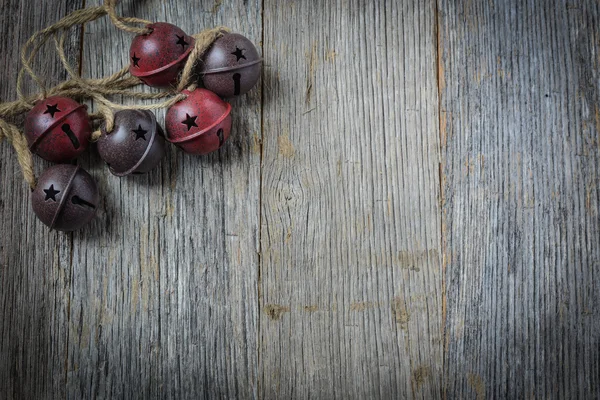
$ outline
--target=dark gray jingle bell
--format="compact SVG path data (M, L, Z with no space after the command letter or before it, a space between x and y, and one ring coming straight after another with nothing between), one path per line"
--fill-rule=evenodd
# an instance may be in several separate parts
M202 79L205 87L222 97L230 97L245 94L256 84L261 74L261 64L262 60L252 42L242 35L234 33L228 33L216 40L202 58L200 65Z
M49 168L42 174L32 195L32 208L39 219L52 229L63 231L73 231L79 229L93 218L99 203L99 194L95 181L86 171L78 166L67 164L59 164Z
M165 155L165 143L163 130L157 122L155 116L151 111L130 109L115 113L114 128L109 134L103 125L101 130L102 134L97 143L98 151L101 157L107 164L111 172L117 176L123 176L131 174L143 174L154 168Z

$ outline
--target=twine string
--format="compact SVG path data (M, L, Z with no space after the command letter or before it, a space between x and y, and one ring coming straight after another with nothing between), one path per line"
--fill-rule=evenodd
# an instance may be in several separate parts
M230 29L222 26L212 29L206 30L193 36L195 41L194 44L194 48L190 53L189 57L182 71L178 86L176 90L179 92L185 89L189 85L194 75L195 66L200 58L212 44L216 40L225 34L230 32Z
M24 75L26 71L42 90L43 99L47 94L44 82L39 78L30 65L39 50L54 33L63 30L67 30L71 27L93 21L105 15L109 6L102 6L100 7L93 7L74 11L63 18L53 25L35 33L28 40L23 47L20 53L22 68L19 72L17 82L17 93L21 101L26 101L26 97L23 92L22 87ZM31 46L34 46L30 53L28 53ZM32 108L33 104L29 103Z
M16 126L0 119L0 139L5 136L12 145L16 151L18 161L22 170L25 180L32 189L35 187L36 181L33 169L33 163L26 139L24 137Z
M151 110L167 108L187 97L180 92L185 89L192 90L196 88L195 66L200 58L214 41L231 30L225 27L209 29L194 35L194 47L190 53L175 87L162 91L149 93L131 89L143 83L137 77L129 76L128 65L110 76L97 79L83 78L69 62L64 49L67 31L73 26L82 25L108 15L113 25L120 30L137 34L147 34L152 31L146 26L152 23L144 19L118 16L115 9L119 0L104 0L104 5L97 7L92 7L74 11L52 25L33 34L22 48L20 55L22 66L18 73L16 89L18 101L0 103L0 142L4 137L11 143L15 150L25 180L33 190L36 184L32 156L25 137L18 127L6 121L30 111L36 102L51 96L61 96L74 98L80 100L94 100L97 111L89 116L94 121L104 121L105 129L110 132L114 125L114 111L129 109ZM59 58L69 77L67 80L51 88L47 88L43 79L36 74L31 65L40 50L52 38ZM156 103L149 104L123 105L112 102L107 97L116 95L146 100L163 100ZM26 75L30 77L40 89L39 93L28 95L23 91L23 84ZM97 141L101 134L100 129L92 133L92 141ZM145 27L134 26L141 24Z
M121 30L137 34L148 34L152 30L146 27L140 28L130 25L131 24L142 24L146 26L151 24L153 22L133 17L122 17L118 16L115 9L118 2L118 0L105 0L104 3L109 16L114 26Z

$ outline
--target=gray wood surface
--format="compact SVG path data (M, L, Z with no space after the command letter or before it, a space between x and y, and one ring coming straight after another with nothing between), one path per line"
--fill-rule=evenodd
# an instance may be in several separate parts
M103 197L99 213L91 225L74 234L50 233L31 213L28 192L9 144L0 144L0 381L0 399L63 398L320 398L600 398L600 336L598 270L600 266L600 90L600 5L594 0L544 2L524 1L381 0L317 1L233 0L203 1L123 0L121 14L177 24L190 34L222 23L249 37L264 55L263 81L248 95L234 100L234 128L229 143L218 153L196 158L171 149L160 167L148 175L120 179L111 175L93 149L79 161L97 180ZM2 101L14 99L19 48L35 30L47 26L71 10L98 4L100 0L47 2L0 0ZM126 65L131 35L115 30L106 19L72 31L67 53L87 77L102 77ZM66 77L52 53L43 53L36 68L53 83ZM38 174L50 164L34 159Z
M260 154L255 145L261 134L261 87L248 95L233 101L234 122L232 139L222 151L203 157L186 155L173 147L161 167L147 175L122 179L111 175L96 154L92 153L82 164L98 178L103 198L102 210L90 228L74 234L70 329L72 336L68 343L68 371L67 392L77 398L124 398L168 396L174 398L248 398L256 396L257 350L257 305ZM202 2L193 6L181 2L178 7L157 1L123 2L122 13L154 21L171 21L191 35L213 26L224 25L244 34L255 43L260 44L262 30L260 2L232 2L217 8L212 2ZM86 28L83 50L83 72L86 76L100 77L118 70L129 63L128 51L132 35L114 29L106 18ZM157 118L164 123L164 112L158 112Z
M445 0L440 2L440 48L441 116L443 155L443 227L447 309L445 359L445 382L448 398L600 398L600 289L598 275L600 266L599 173L600 139L599 52L600 48L599 5L598 1L537 1L461 2Z
M71 236L48 231L36 218L31 210L29 188L22 179L14 149L4 140L0 145L0 251L0 399L62 398L66 393L66 376L65 361L68 347L69 305L72 268L71 261L73 241ZM52 23L67 13L82 7L83 1L39 2L35 7L19 0L0 0L0 23L2 35L0 39L1 68L0 101L16 100L15 88L20 59L20 47L34 31ZM44 51L35 66L37 71L48 79L48 85L56 84L67 77L53 53ZM81 36L79 30L73 30L67 42L67 49L71 62L77 61ZM38 172L52 165L38 158L34 163ZM38 90L28 79L25 87L30 94Z
M436 79L435 6L433 1L390 1L318 2L265 2L265 30L263 46L267 67L265 73L261 223L260 342L259 394L264 398L387 398L401 396L432 398L441 393L442 335L440 241L438 104Z

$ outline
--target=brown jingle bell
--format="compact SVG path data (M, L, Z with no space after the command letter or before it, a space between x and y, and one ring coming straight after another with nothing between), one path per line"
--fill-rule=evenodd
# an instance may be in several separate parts
M49 161L58 163L73 160L87 148L92 131L90 122L87 112L87 107L69 98L54 96L37 102L27 115L25 121L25 135L29 145L30 151Z
M95 181L87 172L78 166L67 164L59 164L49 168L42 174L32 195L32 206L35 213L41 221L52 229L63 231L71 231L79 229L94 217L99 201L99 194Z
M261 74L261 59L253 43L242 35L234 33L228 33L217 39L203 57L201 65L201 75L205 87L222 97L231 97L247 93L257 82Z
M178 27L168 23L155 23L147 25L151 33L137 35L133 40L130 49L130 74L142 80L145 84L155 87L167 87L176 83L177 77L183 67L188 56L194 47L195 40Z
M154 115L151 111L130 109L115 113L114 127L111 132L107 133L104 125L101 130L102 134L97 143L98 151L101 157L107 164L112 174L119 176L123 176L131 174L143 174L154 168L165 155L165 144L163 132Z

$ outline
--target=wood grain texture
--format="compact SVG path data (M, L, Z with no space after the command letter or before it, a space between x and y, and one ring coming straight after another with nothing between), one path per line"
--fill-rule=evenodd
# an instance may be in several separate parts
M48 399L64 397L66 380L65 369L69 304L70 270L72 236L49 231L37 220L31 210L29 188L24 182L13 148L5 140L0 146L0 222L2 229L0 236L0 399L20 399L25 398ZM63 1L59 3L41 2L35 7L31 7L26 3L14 0L0 0L0 55L0 65L2 72L0 88L0 101L16 100L16 79L20 63L19 52L31 33L52 23L69 12L82 6L82 1ZM41 76L53 77L46 82L50 85L66 78L58 59L51 56L52 52L43 50L34 68ZM81 40L80 30L73 30L67 41L67 46L72 63L77 60ZM28 79L24 86L28 93L40 91ZM37 173L51 164L38 160L36 166Z
M31 213L29 195L10 145L0 144L0 399L61 398L320 398L600 398L600 248L600 4L595 0L555 1L348 0L282 1L221 0L209 1L142 0L120 2L120 14L177 24L190 34L222 23L248 36L265 56L263 80L250 94L234 100L233 136L221 152L202 157L189 156L171 148L162 165L148 175L121 179L110 175L94 148L79 161L98 180L103 199L97 219L75 234L50 233ZM77 8L99 4L100 0L47 2L0 0L1 101L14 99L19 47L31 34ZM104 19L70 35L67 53L88 77L106 76L128 63L127 52L132 35L118 31ZM35 67L52 84L67 77L51 52L44 52ZM50 165L35 158L37 173Z
M435 3L431 1L328 1L294 2L265 1L264 52L265 57L260 290L260 398L281 398L435 398L441 396L442 339L439 183L439 135L436 69Z
M260 139L261 93L259 88L232 102L234 121L231 139L222 151L203 157L186 155L173 147L161 166L147 175L124 178L112 177L95 152L82 163L98 180L103 197L101 212L90 227L74 235L72 289L67 392L77 398L247 398L256 397L257 355L257 298L260 153L254 143ZM219 25L225 25L244 34L255 43L260 44L262 28L260 2L230 1L217 6L213 3L148 1L122 3L121 14L174 23L190 34ZM106 18L86 28L83 55L85 76L100 77L118 70L129 63L128 51L132 35L115 30ZM164 111L157 113L158 123L164 123Z
M444 160L443 227L447 301L445 377L448 398L600 398L600 289L598 277L600 265L599 173L600 139L599 52L600 48L599 9L598 1L473 1L440 1L440 37L441 127Z

